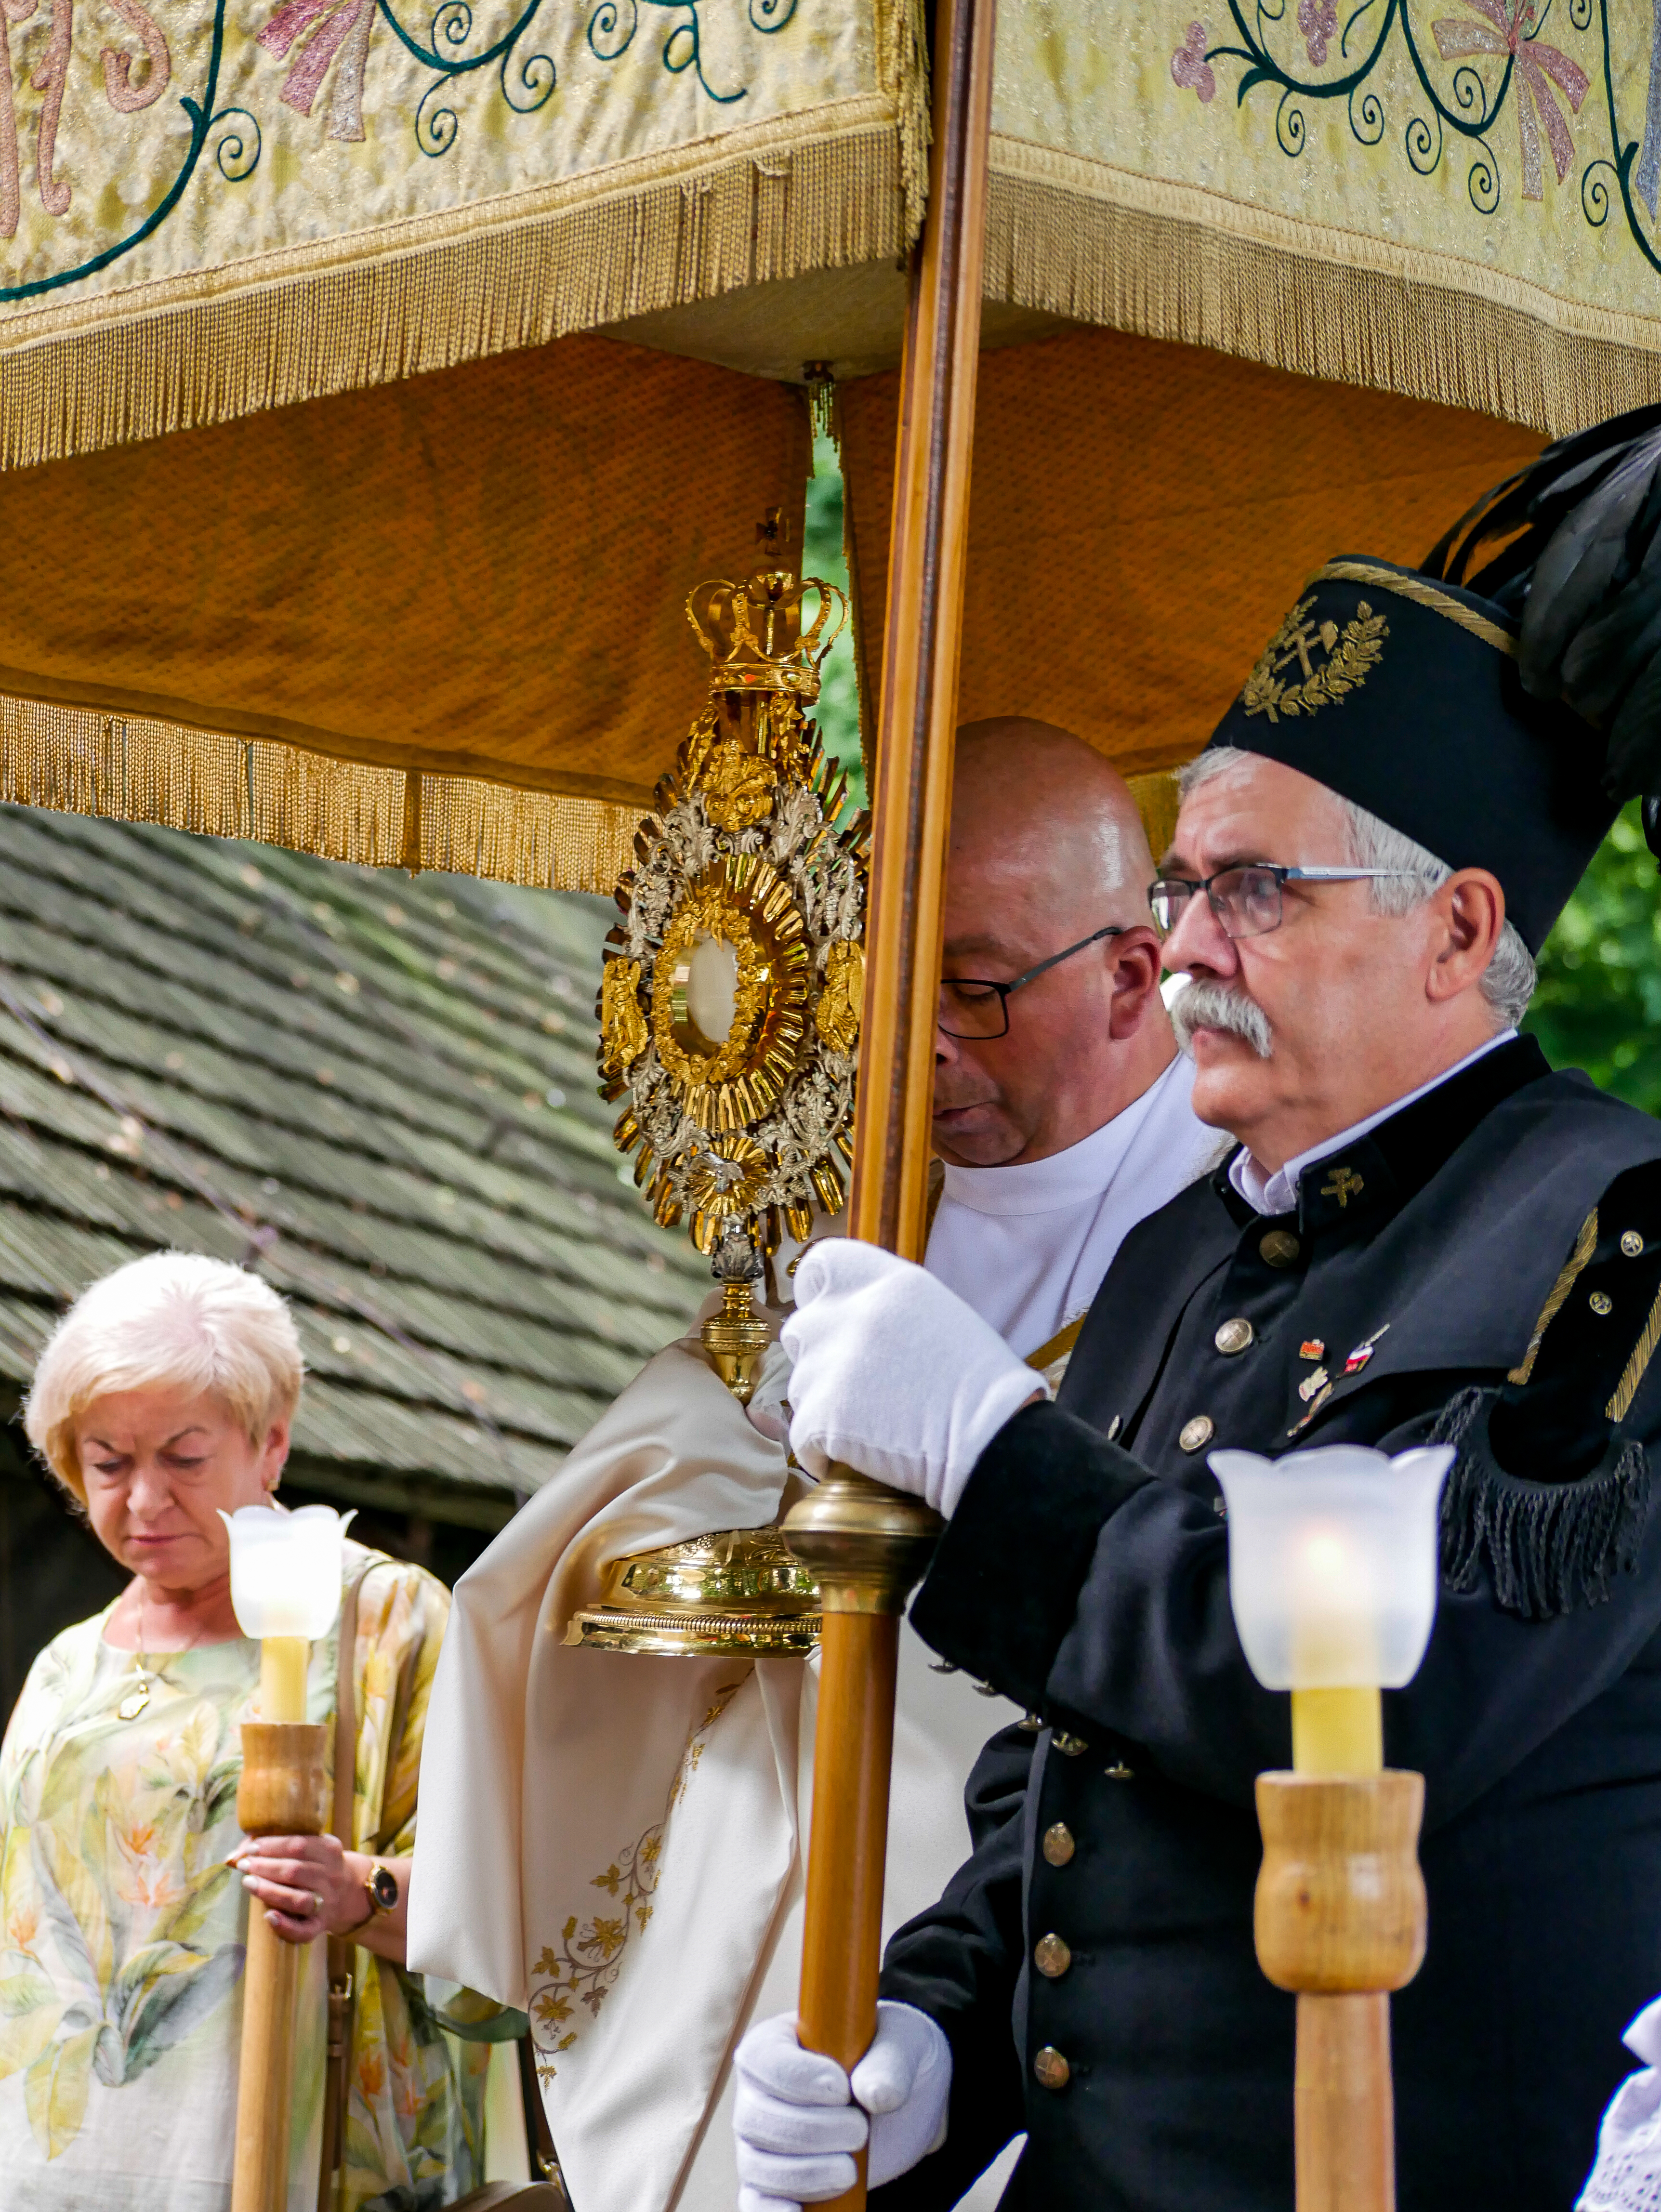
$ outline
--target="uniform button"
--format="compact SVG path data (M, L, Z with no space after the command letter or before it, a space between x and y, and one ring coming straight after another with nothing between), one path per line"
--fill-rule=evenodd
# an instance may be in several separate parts
M1300 1255L1300 1245L1297 1237L1286 1230L1274 1230L1266 1233L1260 1241L1259 1250L1261 1257L1270 1266L1282 1268L1295 1265Z
M1633 1229L1622 1232L1620 1240L1620 1249L1624 1256L1634 1257L1640 1256L1644 1249L1644 1238L1641 1233Z
M1015 1725L1020 1731L1036 1734L1041 1733L1044 1724L1041 1715L1033 1711L1027 1711Z
M1053 2046L1045 2045L1036 2053L1033 2061L1034 2074L1040 2085L1049 2089L1058 2091L1065 2087L1070 2079L1071 2067L1066 2057Z
M1072 1963L1071 1948L1056 1934L1050 1932L1040 1938L1034 1948L1034 1961L1040 1973L1048 1978L1057 1978L1067 1972Z
M1208 1416L1198 1415L1189 1419L1179 1431L1178 1443L1184 1451L1190 1454L1197 1452L1210 1442L1214 1434L1214 1424Z
M1065 1866L1074 1858L1076 1848L1075 1840L1065 1822L1056 1821L1045 1831L1042 1842L1043 1855L1047 1863L1053 1867Z
M1089 1748L1086 1739L1062 1730L1055 1730L1051 1739L1054 1748L1065 1755L1074 1758Z
M1601 1317L1606 1317L1613 1310L1613 1302L1607 1294L1598 1291L1591 1294L1589 1304L1592 1313Z
M1225 1322L1215 1331L1214 1340L1216 1350L1226 1357L1240 1353L1252 1343L1255 1333L1251 1322L1244 1317L1234 1317Z
M1135 1780L1135 1771L1121 1759L1104 1769L1104 1778L1123 1782Z

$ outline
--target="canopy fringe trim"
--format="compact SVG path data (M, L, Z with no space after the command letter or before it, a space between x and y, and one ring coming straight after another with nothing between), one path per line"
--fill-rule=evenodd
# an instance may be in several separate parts
M1148 337L1202 345L1278 368L1481 412L1561 436L1661 396L1661 365L1653 320L1591 310L1482 264L1371 240L999 135L993 137L986 264L987 296Z
M640 808L496 783L481 778L343 762L282 741L201 731L168 721L0 696L0 801L52 811L151 823L200 834L268 843L361 866L454 872L538 886L610 894L630 860Z
M878 0L879 81L883 91L896 105L900 149L900 179L905 213L904 247L909 250L921 232L928 197L929 155L932 141L931 89L928 52L928 0Z
M804 138L800 117L765 123L709 144L390 229L374 258L362 258L361 240L326 240L184 278L9 319L0 363L0 468L26 467L308 399L377 386L812 270L889 259L906 251L921 220L928 146L927 79L920 76L921 0L899 0L883 21L893 94L863 96L819 112L819 136Z

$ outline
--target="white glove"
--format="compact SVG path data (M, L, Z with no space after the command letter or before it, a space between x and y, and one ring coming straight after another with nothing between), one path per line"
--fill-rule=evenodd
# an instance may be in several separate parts
M751 1395L745 1409L747 1419L760 1433L772 1442L782 1445L788 1436L788 1417L786 1404L791 1377L791 1361L781 1344L776 1341L767 1346Z
M1046 1393L1044 1383L970 1307L922 1269L864 1242L828 1238L814 1244L800 1262L795 1280L796 1308L781 1334L792 1362L790 1442L799 1462L818 1478L835 1459L951 1515L983 1449L1016 1411Z
M868 2183L873 2188L908 2171L944 2141L952 2074L951 2046L936 2021L908 2005L883 2000L873 2044L849 2075L835 2060L801 2049L794 2015L777 2015L752 2026L740 2042L734 2060L738 2081L733 2114L739 2190L738 2212L797 2212L800 2205L835 2197L854 2187L855 2152L869 2139Z
M1661 2200L1661 1998L1642 2011L1625 2030L1622 2040L1646 2064L1646 2070L1628 2076L1619 2087L1602 2120L1596 2162L1576 2205L1576 2212L1644 2212Z

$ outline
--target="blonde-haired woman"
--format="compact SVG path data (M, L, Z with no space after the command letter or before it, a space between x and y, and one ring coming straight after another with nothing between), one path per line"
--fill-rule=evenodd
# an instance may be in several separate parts
M298 2014L290 2212L317 2207L327 2041L324 1935L353 1935L356 1995L340 2176L331 2195L344 2212L408 2212L451 2201L478 2179L484 2045L449 2044L403 1966L405 1900L424 1715L449 1601L443 1586L420 1569L348 1545L347 1582L356 1583L355 1850L328 1836L246 1843L234 1820L241 1723L259 1684L259 1647L240 1637L230 1604L225 1512L267 1501L280 1482L303 1375L298 1338L285 1302L256 1275L203 1256L163 1252L131 1262L87 1290L42 1352L24 1414L29 1439L133 1580L110 1607L58 1635L34 1662L0 1750L0 2170L7 2212L64 2212L97 2203L131 2212L223 2212L230 2191L246 1915L264 1909L283 1936L309 1947ZM313 1648L307 1714L326 1721L336 1711L336 1641Z

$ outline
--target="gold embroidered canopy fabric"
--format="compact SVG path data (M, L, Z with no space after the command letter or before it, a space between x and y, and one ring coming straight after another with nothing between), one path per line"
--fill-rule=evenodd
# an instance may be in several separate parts
M895 258L920 220L927 136L919 0L5 0L0 9L0 462L14 465L437 368L800 270Z
M988 291L998 299L1153 336L1204 344L1281 367L1499 414L1561 432L1661 394L1661 11L1630 0L1031 0L1001 11L995 81Z

